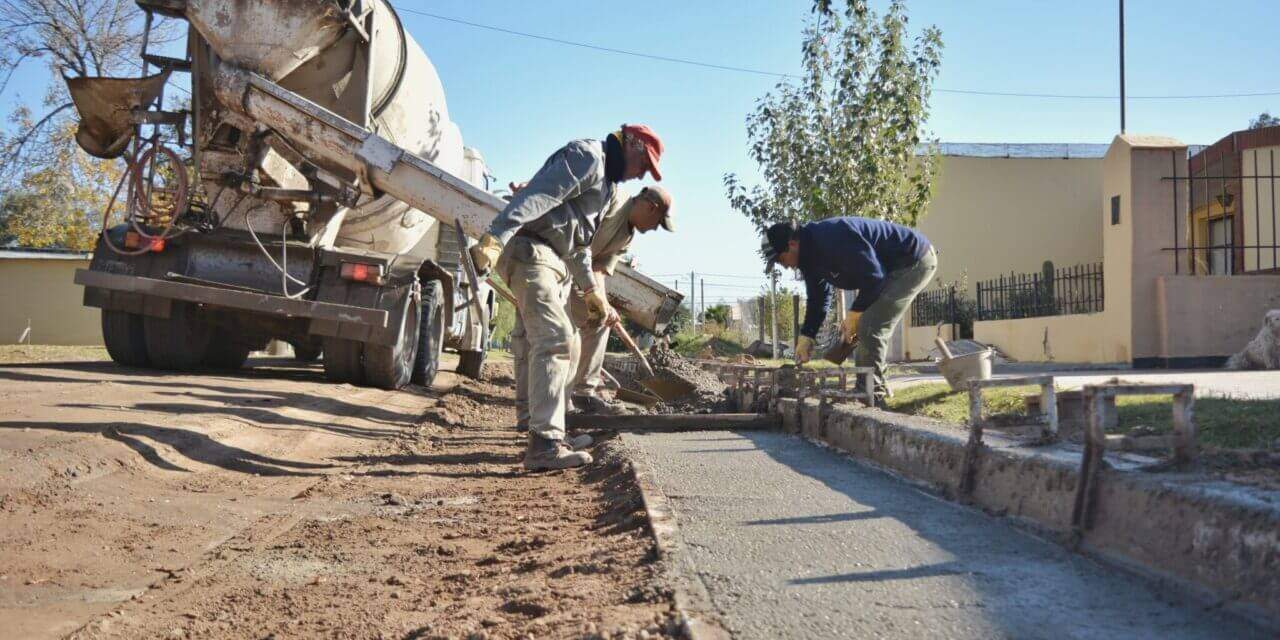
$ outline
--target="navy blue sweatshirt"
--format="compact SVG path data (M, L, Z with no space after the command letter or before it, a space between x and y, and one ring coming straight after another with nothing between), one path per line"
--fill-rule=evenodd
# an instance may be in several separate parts
M833 286L840 289L859 291L851 308L855 311L864 311L879 298L888 273L911 265L927 254L931 245L924 236L912 228L884 221L848 216L808 223L800 227L796 236L799 243L799 268L806 284L807 294L806 314L800 333L815 339L825 318Z

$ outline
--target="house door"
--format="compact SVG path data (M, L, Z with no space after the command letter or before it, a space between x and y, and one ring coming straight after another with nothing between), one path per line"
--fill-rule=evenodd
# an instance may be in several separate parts
M1210 220L1208 225L1209 255L1208 265L1210 274L1229 275L1233 273L1232 267L1234 263L1231 259L1232 250L1228 248L1229 238L1232 228L1232 217L1228 216Z

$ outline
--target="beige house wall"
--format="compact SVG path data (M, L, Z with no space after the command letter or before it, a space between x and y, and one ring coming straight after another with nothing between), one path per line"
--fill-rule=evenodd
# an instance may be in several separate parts
M929 208L918 227L939 250L939 269L934 283L950 283L967 274L970 298L976 294L976 282L1012 272L1038 272L1047 259L1062 267L1098 261L1102 256L1101 222L1097 216L1097 202L1103 179L1103 159L983 158L944 155Z
M906 326L907 322L903 322L901 331L903 338L903 360L911 361L926 360L929 356L929 350L933 347L935 337L940 336L949 341L954 339L951 329L951 325L914 327Z
M1280 275L1214 276L1167 275L1157 278L1157 309L1162 318L1159 337L1161 358L1189 360L1227 356L1239 351L1259 332L1266 311L1280 308Z
M1104 158L1104 167L1100 203L1096 205L1097 216L1106 222L1102 227L1105 299L1103 316L1107 318L1096 337L1100 343L1112 345L1111 349L1116 355L1116 362L1128 362L1131 358L1131 338L1132 310L1129 303L1132 289L1132 271L1131 267L1133 226L1130 147L1117 136ZM1119 198L1119 224L1111 224L1112 200L1115 196Z
M974 322L975 340L998 347L1001 352L1017 361L1051 361L1077 363L1113 363L1127 361L1127 348L1117 340L1108 340L1110 318L1104 313L1095 313L1007 320Z
M1280 230L1276 230L1275 216L1280 215L1280 203L1276 202L1274 190L1280 185L1280 180L1265 178L1252 180L1252 176L1275 176L1280 164L1277 159L1280 154L1280 146L1248 148L1242 152L1241 182L1244 243L1244 271L1273 270L1280 269L1280 250L1269 248L1248 248L1260 245L1279 245L1276 239L1280 234Z
M74 271L78 268L87 268L88 258L67 259L60 257L30 259L16 258L0 258L0 300L5 301L0 307L0 344L15 344L30 322L31 330L30 343L35 344L68 345L102 345L99 311L82 305L83 288L73 283Z

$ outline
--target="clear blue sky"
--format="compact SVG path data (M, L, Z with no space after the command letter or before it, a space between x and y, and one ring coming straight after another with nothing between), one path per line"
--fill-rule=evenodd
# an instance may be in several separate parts
M571 47L452 23L401 11L406 26L436 65L448 95L451 118L460 125L467 145L479 148L500 181L527 178L553 149L575 137L600 137L624 122L646 122L665 138L664 185L675 195L678 234L653 232L634 245L642 270L654 274L685 273L681 288L687 292L688 271L748 276L744 278L707 277L709 299L747 295L762 282L753 228L727 206L721 179L725 172L755 175L746 151L744 120L755 100L778 82L774 77L709 69ZM712 63L786 73L798 70L800 32L811 1L654 0L644 3L561 0L506 2L475 0L392 0L399 7L563 39ZM1046 0L915 0L908 3L913 26L934 24L942 29L945 47L938 88L1056 94L1111 95L1117 94L1117 20L1115 0L1050 1ZM1130 96L1280 92L1279 2L1259 0L1207 3L1188 0L1128 0L1128 89ZM931 133L945 142L1108 142L1119 129L1116 100L1069 100L936 94L932 104ZM1128 131L1170 135L1191 143L1207 143L1244 126L1262 110L1280 111L1280 96L1193 100L1130 100ZM10 104L16 92L36 98L48 76L41 68L23 72L1 101Z

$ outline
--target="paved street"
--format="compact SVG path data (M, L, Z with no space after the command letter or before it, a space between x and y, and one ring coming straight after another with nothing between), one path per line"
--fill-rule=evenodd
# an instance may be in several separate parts
M791 436L769 433L698 432L681 434L627 435L623 439L653 468L659 488L672 500L686 553L736 639L868 637L907 638L1264 638L1261 632L1177 598L1155 592L1146 583L1073 554L976 511L936 499L899 480Z

